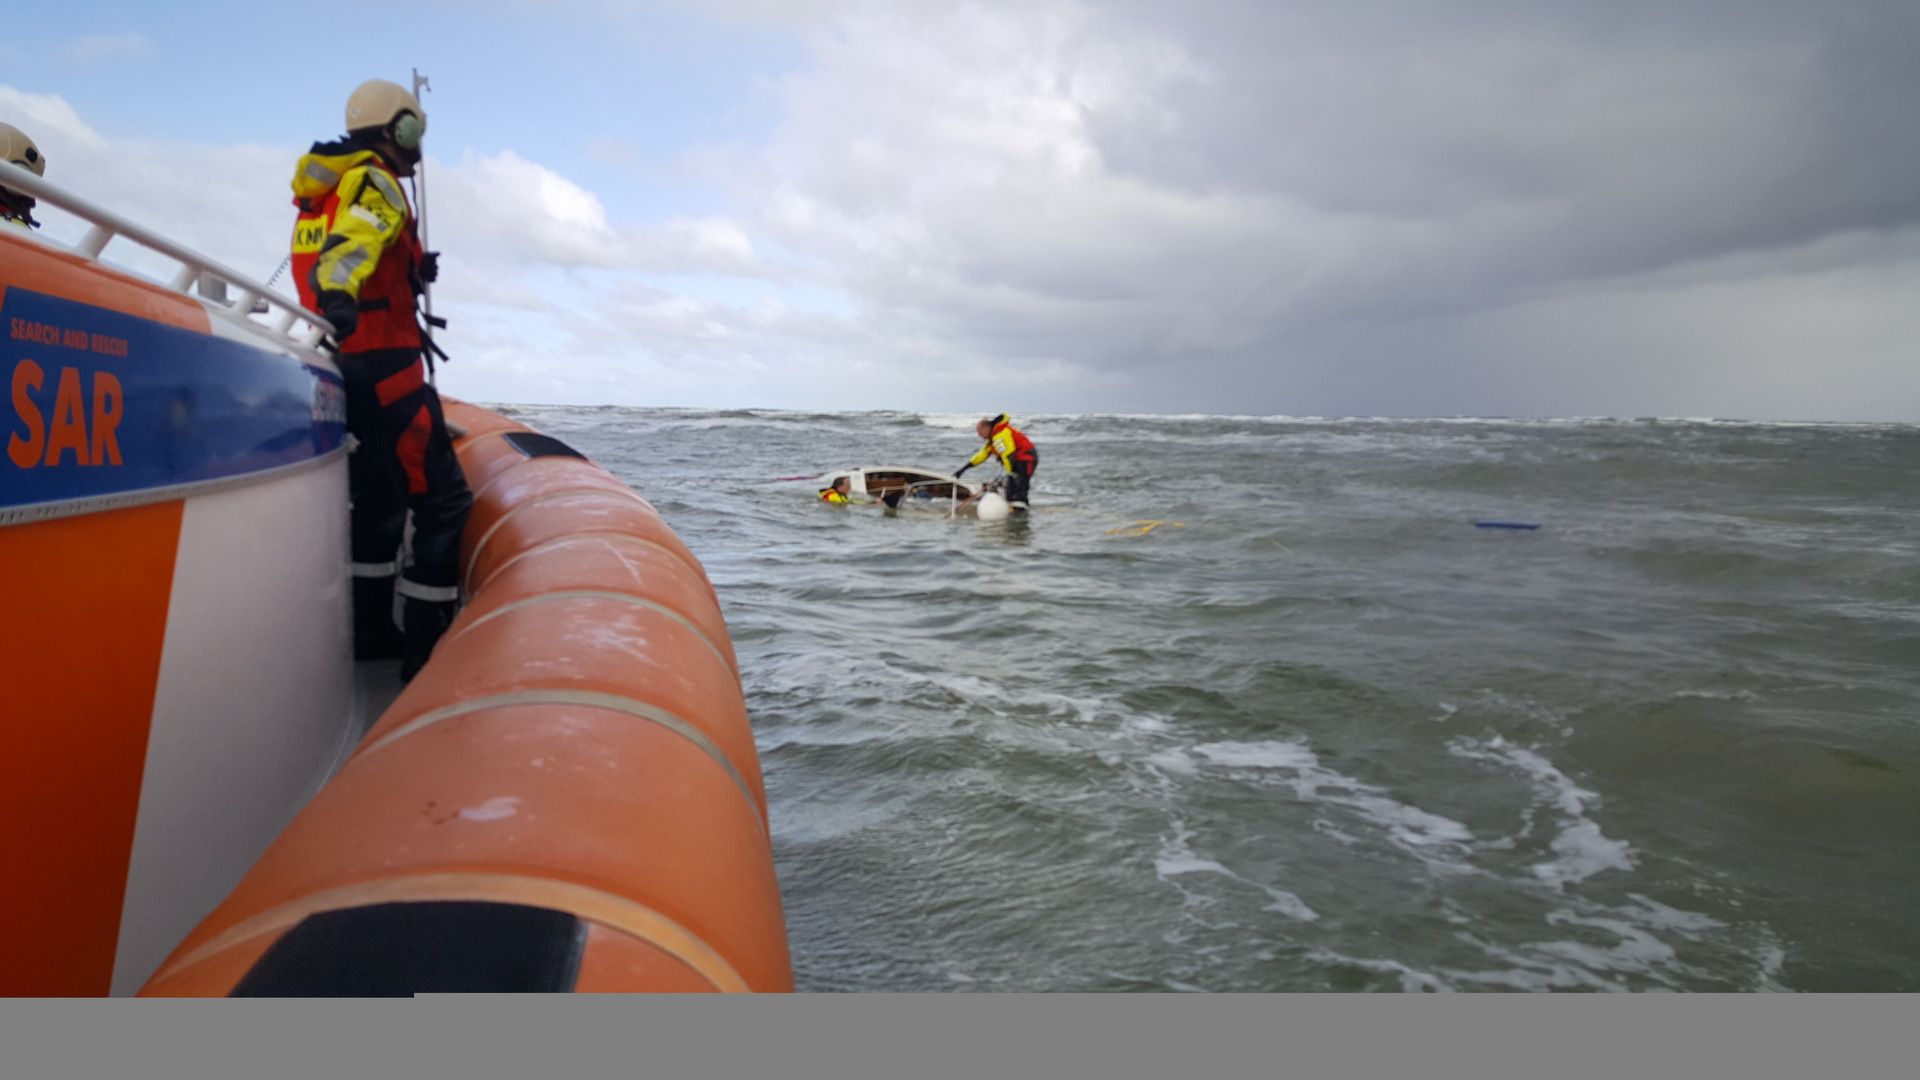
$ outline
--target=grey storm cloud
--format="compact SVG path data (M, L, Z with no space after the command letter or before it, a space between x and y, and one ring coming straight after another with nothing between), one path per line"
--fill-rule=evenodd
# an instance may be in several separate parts
M881 334L928 334L964 353L1080 366L1092 398L1126 391L1129 405L1178 398L1202 409L1233 402L1357 411L1854 410L1869 407L1879 382L1899 377L1884 340L1911 322L1889 307L1855 311L1883 340L1806 357L1752 330L1756 303L1835 321L1840 308L1819 298L1879 268L1913 277L1920 199L1920 6L1905 0L1805 4L1764 0L1466 3L1118 2L891 13L868 4L825 5L831 30L813 32L815 66L786 84L787 125L753 174L781 176L814 222L780 239L829 265ZM1818 361L1860 390L1815 402L1785 369ZM1636 391L1613 394L1591 368L1612 364ZM1712 287L1719 280L1759 282L1745 293ZM1766 385L1796 388L1775 398L1747 392ZM1920 410L1911 379L1896 397ZM1738 374L1741 392L1715 393Z
M1920 5L1900 0L1823 4L1732 0L1704 3L1330 3L1222 4L1136 5L1133 12L1205 59L1211 76L1174 85L1165 104L1179 119L1170 133L1092 120L1112 168L1192 189L1283 192L1325 212L1443 226L1449 273L1419 291L1468 303L1492 298L1480 290L1640 272L1744 250L1800 244L1838 231L1906 228L1920 219Z
M715 186L723 211L634 222L614 192L597 192L506 146L435 158L435 241L455 237L441 299L476 339L467 352L478 393L557 400L848 407L1363 414L1674 415L1920 420L1920 0L1476 0L1184 0L784 0L710 0L691 11L789 35L801 45L794 66L742 88L773 120L749 141L697 146L671 165ZM0 87L0 106L32 124L81 191L110 202L174 208L178 236L264 274L284 255L286 151L252 146L176 147L96 134L59 98ZM646 33L646 12L611 0L553 5L489 4L556 33ZM106 167L119 157L218 161L227 188ZM590 151L621 159L623 117L610 116Z

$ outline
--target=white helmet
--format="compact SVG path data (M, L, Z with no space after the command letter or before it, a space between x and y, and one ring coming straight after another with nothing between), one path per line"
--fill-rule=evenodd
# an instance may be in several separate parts
M6 123L0 123L0 160L25 169L37 176L45 176L45 159L31 139L18 129ZM30 226L38 226L30 214L37 204L36 200L24 193L11 190L0 184L0 220L20 221Z
M17 128L5 123L0 123L0 160L24 168L38 176L45 176L45 159L33 141Z
M387 80L373 79L362 83L349 97L346 108L346 129L350 134L374 129L385 134L404 150L417 150L427 126L426 114L413 94L398 84Z

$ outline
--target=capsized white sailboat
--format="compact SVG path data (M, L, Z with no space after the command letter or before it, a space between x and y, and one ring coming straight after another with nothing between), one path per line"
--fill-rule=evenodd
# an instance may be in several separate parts
M848 479L850 494L864 495L893 507L922 508L944 512L952 516L976 517L986 521L1002 520L1012 512L1006 500L992 485L962 480L940 471L915 466L880 465L851 468L817 477L819 487L825 488L844 478Z
M917 503L963 501L978 495L983 485L957 479L949 474L919 467L891 465L852 468L818 477L819 486L823 488L830 486L842 477L848 479L851 493L882 500L897 494L902 501L910 499Z

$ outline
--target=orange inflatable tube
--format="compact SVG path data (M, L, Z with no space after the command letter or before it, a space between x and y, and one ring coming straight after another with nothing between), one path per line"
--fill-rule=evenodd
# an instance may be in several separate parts
M291 823L229 897L175 950L141 992L149 996L400 994L423 992L791 991L786 934L768 834L765 796L732 648L714 593L699 563L643 498L565 445L487 411L449 402L448 420L466 431L456 446L476 497L462 552L468 603L423 670L368 733L344 767Z

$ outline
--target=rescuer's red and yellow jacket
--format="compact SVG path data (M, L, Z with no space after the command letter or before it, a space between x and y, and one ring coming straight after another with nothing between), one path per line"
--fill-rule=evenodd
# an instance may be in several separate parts
M1002 414L995 418L987 440L968 462L969 467L980 465L992 456L998 456L1002 466L1009 474L1026 469L1016 469L1016 464L1030 467L1038 461L1034 445L1028 437L1012 426L1006 414Z
M423 338L414 302L421 287L417 268L424 256L411 206L395 175L376 152L347 142L317 145L298 162L292 184L295 205L299 208L292 243L292 271L302 304L319 312L321 293L343 292L356 301L359 311L358 329L340 346L347 353L422 346Z

